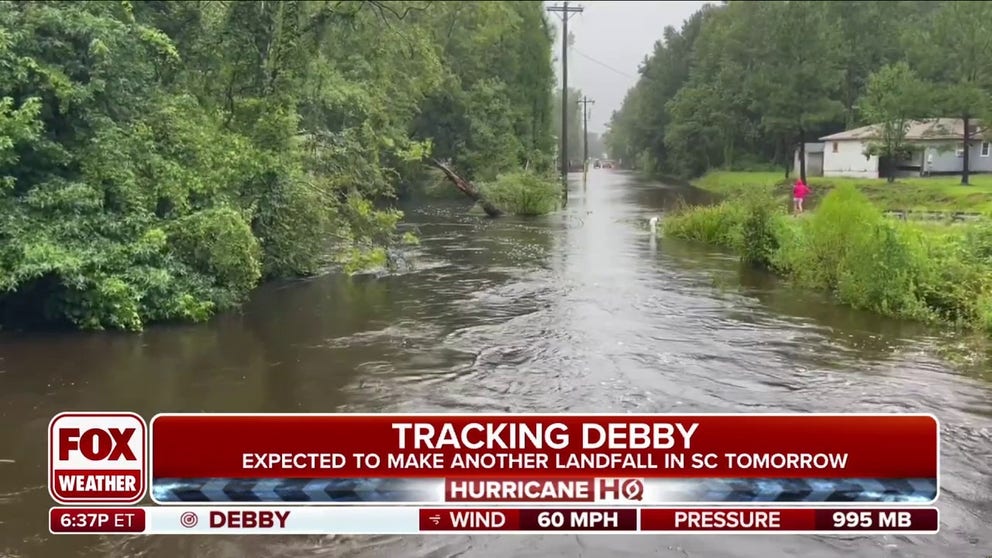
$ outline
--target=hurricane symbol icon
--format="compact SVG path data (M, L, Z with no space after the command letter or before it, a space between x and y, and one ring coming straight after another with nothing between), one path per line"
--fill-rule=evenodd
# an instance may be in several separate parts
M196 513L187 511L181 514L180 519L180 523L183 527L188 528L192 528L196 526L198 522L198 517Z

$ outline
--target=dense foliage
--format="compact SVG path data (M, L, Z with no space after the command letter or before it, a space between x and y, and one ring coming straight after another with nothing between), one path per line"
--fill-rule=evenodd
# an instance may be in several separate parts
M705 7L687 20L679 31L669 26L642 68L638 83L629 91L621 109L613 114L607 141L611 155L646 171L696 176L712 168L750 169L771 163L789 169L796 145L851 126L884 122L899 126L907 115L918 118L939 116L975 119L988 114L992 95L992 42L987 40L992 23L992 3L943 1L754 2L733 1ZM898 131L878 149L899 152ZM893 90L888 97L880 97L879 87L894 88L904 86L912 91ZM925 95L920 86L923 79L933 86Z
M714 206L693 207L666 219L663 224L664 234L703 241L737 250L744 262L768 267L804 287L830 290L840 301L855 307L883 314L977 328L992 334L992 226L987 223L954 227L932 227L889 220L853 186L846 184L831 191L808 218L797 219L785 214L780 201L748 196Z
M554 143L551 126L552 32L540 2L197 2L0 2L0 324L65 323L87 328L139 329L153 320L200 320L239 303L261 278L314 273L331 256L378 262L401 214L377 204L421 177L425 154L449 159L468 176L488 180L526 165L538 171L551 167Z

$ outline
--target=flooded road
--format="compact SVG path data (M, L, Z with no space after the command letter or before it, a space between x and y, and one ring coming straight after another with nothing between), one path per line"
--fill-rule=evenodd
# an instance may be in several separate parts
M423 242L411 255L412 271L383 279L328 277L261 287L241 314L221 317L206 325L155 327L140 335L63 333L0 336L0 557L124 556L135 557L452 557L645 556L727 558L905 556L982 558L992 551L992 386L981 370L962 371L939 360L938 348L956 341L914 324L886 320L833 305L820 294L795 290L741 269L733 256L695 244L651 237L646 220L693 191L639 182L619 171L593 170L587 183L573 182L567 211L543 218L486 220L465 215L465 204L446 202L407 209L407 222L418 226ZM151 415L160 411L280 412L929 412L941 419L941 533L930 537L674 536L493 536L242 538L143 537L106 539L48 535L45 447L47 423L58 410L119 410Z

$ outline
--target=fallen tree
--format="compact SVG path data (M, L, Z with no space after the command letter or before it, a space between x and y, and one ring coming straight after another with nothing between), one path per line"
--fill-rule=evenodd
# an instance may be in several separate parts
M478 188L468 181L459 176L446 165L440 161L432 158L430 162L444 173L447 178L453 183L455 187L470 198L478 203L488 216L493 217L497 217L503 214L502 210L486 200Z

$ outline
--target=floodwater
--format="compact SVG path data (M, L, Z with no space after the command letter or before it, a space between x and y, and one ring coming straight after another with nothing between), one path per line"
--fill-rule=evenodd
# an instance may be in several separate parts
M241 314L223 316L206 325L155 327L140 335L62 333L0 336L0 557L436 557L657 556L723 558L904 556L981 558L992 553L992 388L982 367L955 368L936 356L956 338L912 324L886 320L835 305L819 294L791 289L766 276L742 270L732 256L707 247L649 235L646 219L697 191L637 181L621 171L592 170L587 183L573 181L568 210L543 218L490 220L466 215L464 203L442 202L407 208L408 222L417 226L424 242L409 255L413 269L387 278L329 276L262 287ZM64 410L134 410L146 416L165 411L268 412L930 412L941 419L941 532L927 537L699 536L659 536L187 537L53 537L47 533L46 431L51 415Z

